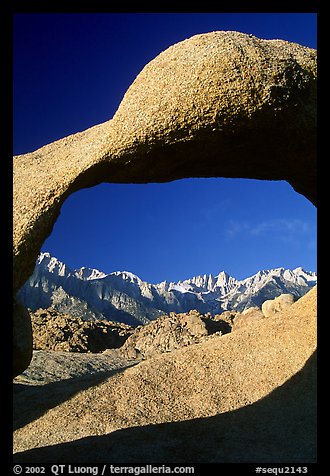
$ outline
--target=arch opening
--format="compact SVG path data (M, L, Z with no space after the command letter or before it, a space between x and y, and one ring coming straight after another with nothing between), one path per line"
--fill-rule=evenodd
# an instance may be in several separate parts
M75 193L65 202L52 233L42 247L34 273L20 291L19 296L26 306L33 310L51 307L55 302L57 310L68 310L85 318L80 303L72 304L72 298L88 302L90 319L105 319L136 325L147 322L169 312L188 312L193 309L214 315L230 309L240 311L254 305L261 307L262 301L272 296L268 287L251 297L248 290L246 299L238 298L235 293L227 301L222 295L259 273L269 273L269 280L278 279L280 284L272 290L274 297L291 285L296 299L310 288L299 287L295 289L290 280L297 281L301 273L316 271L316 209L303 197L299 195L285 182L214 178L210 179L189 179L161 184L104 184ZM221 291L217 282L224 278Z
M241 280L259 270L281 266L287 267L299 265L306 269L316 270L316 209L303 196L299 195L285 181L264 181L248 179L232 179L210 178L206 179L186 179L160 184L156 183L142 184L103 184L74 193L65 202L51 235L44 242L41 251L49 251L72 267L86 266L99 268L105 273L127 270L152 283L185 279L191 276L217 272L219 266ZM246 264L239 265L245 256L248 260ZM150 263L142 257L147 256L149 251ZM235 260L235 264L231 264L231 254ZM90 250L97 247L97 253ZM254 259L256 266L251 266ZM253 240L258 241L254 247ZM239 254L236 259L234 251Z

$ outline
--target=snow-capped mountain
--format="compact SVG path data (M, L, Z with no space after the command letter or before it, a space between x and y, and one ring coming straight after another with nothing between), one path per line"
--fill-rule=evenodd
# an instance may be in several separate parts
M186 312L194 308L202 313L218 314L229 309L240 311L253 306L260 306L264 300L273 298L288 291L298 299L317 283L316 273L304 271L301 267L293 270L281 268L260 271L254 275L243 280L238 280L223 271L216 276L209 274L177 282L162 282L158 284L151 284L142 280L138 276L126 271L106 274L99 270L84 267L73 271L63 263L48 253L40 253L33 274L18 292L18 298L27 307L33 310L52 306L61 311L90 320L105 319L136 325L145 324L163 314L171 312Z

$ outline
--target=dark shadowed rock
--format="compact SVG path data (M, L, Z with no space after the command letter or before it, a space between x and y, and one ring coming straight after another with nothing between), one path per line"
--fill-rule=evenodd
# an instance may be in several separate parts
M27 368L32 358L32 328L29 314L25 307L24 307L15 300L14 299L13 310L13 340L14 344L13 349L13 377L17 376Z

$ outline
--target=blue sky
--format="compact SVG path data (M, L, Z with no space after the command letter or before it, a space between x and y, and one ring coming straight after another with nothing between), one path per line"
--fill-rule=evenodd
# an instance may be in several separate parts
M207 273L216 274L223 270L241 280L260 270L278 267L294 268L300 266L307 270L316 271L316 209L306 198L297 194L287 182L220 179L189 179L163 184L104 184L72 194L64 204L52 234L42 247L73 268L84 266L95 267L105 272L128 270L150 282L173 281ZM32 151L50 142L108 120L113 116L125 92L145 64L170 45L196 34L217 30L237 30L268 39L278 38L296 42L311 47L316 48L316 14L230 13L168 13L38 14L15 14L14 21L14 93L13 106L14 154L20 154Z

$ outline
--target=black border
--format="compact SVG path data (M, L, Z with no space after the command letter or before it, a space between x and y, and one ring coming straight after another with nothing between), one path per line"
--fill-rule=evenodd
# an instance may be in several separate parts
M178 3L160 2L151 5L140 2L129 5L120 4L121 8L113 2L102 2L98 1L75 4L67 2L65 6L57 3L14 1L6 5L2 4L0 8L0 46L2 50L1 58L4 66L1 71L2 96L1 115L1 150L0 173L1 181L0 188L1 218L2 224L0 236L1 263L5 268L5 277L2 281L1 287L3 291L2 312L2 321L4 326L2 351L3 375L9 388L7 394L9 401L6 405L6 417L2 419L2 429L0 434L2 453L2 461L9 469L8 474L13 474L12 451L12 422L9 408L12 408L12 368L9 363L11 359L11 351L4 345L4 341L8 341L7 337L12 335L12 329L10 316L11 310L7 303L11 302L12 286L12 198L13 194L12 183L12 152L13 148L12 111L13 83L12 71L13 63L13 48L12 44L13 30L13 15L21 13L201 13L316 13L318 17L318 53L319 75L322 79L322 65L323 45L322 34L324 17L322 13L320 0L306 1L292 0L238 1L211 3L209 8L203 1L203 9L192 8L193 4L189 3L189 7L179 7ZM205 470L219 474L223 469L225 474L242 469L241 474L254 474L259 463L253 464L242 464L231 467L224 463L211 464L191 465L196 467L195 475ZM319 442L318 451L318 464L300 465L308 467L308 474L318 474L318 469L323 462L322 447ZM325 260L318 260L318 306L322 308L320 301L322 294L322 265ZM320 182L318 185L319 195L318 222L322 215L325 201L322 197ZM318 121L319 137L322 124L322 103L318 100ZM286 465L274 464L260 464L263 468L272 467L282 467ZM322 247L321 239L318 238L318 258ZM319 344L321 344L322 324L320 321L319 332ZM319 86L319 97L323 94ZM319 145L319 151L324 150Z

